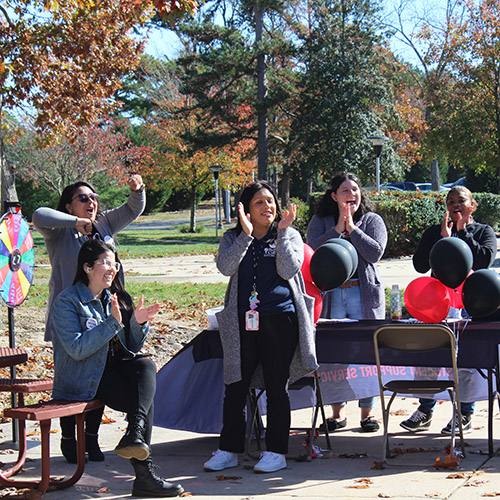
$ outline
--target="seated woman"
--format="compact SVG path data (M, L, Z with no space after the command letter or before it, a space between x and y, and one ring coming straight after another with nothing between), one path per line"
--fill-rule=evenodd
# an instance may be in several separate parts
M115 452L122 457L130 459L136 475L132 492L133 496L156 497L177 496L183 492L182 485L169 483L155 473L150 455L150 446L153 417L153 401L156 385L156 368L153 362L146 357L136 354L141 348L149 332L148 321L154 318L162 305L143 306L144 298L140 298L138 306L134 309L130 295L126 292L117 276L120 266L115 253L109 245L100 240L91 240L84 243L78 255L77 271L73 285L59 294L54 303L52 311L51 327L54 334L53 341L55 368L53 394L54 399L87 401L96 398L115 410L127 412L128 429L116 447Z
M432 225L425 230L413 256L413 264L416 271L423 274L430 270L429 256L432 248L441 238L456 237L461 239L470 247L473 257L473 270L489 268L493 264L497 251L497 242L494 230L490 226L474 221L473 214L477 208L477 203L470 190L463 186L457 186L448 191L446 198L447 209L441 224ZM437 400L425 398L419 398L419 408L407 419L400 423L401 427L411 432L416 432L429 429ZM472 417L476 403L461 401L462 427L464 433L470 433L472 429ZM460 384L465 383L468 369L459 369ZM448 435L452 433L453 422L451 421L440 432ZM458 422L455 422L456 431L458 432Z

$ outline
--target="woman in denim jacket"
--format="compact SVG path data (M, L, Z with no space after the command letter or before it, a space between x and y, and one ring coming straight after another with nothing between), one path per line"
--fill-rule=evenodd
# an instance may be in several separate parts
M136 354L141 348L149 332L148 321L154 318L162 305L143 306L144 298L140 298L138 306L134 309L130 295L125 291L117 275L120 266L115 253L109 245L99 240L91 240L84 243L78 255L77 271L74 284L59 294L54 303L51 325L54 336L53 340L55 368L53 394L54 399L71 400L89 400L96 398L112 408L127 413L128 425L126 432L114 450L120 456L130 459L136 474L132 494L136 496L147 496L162 497L179 495L184 489L178 484L171 484L155 474L150 456L150 445L153 417L153 400L156 387L156 367L150 359ZM61 419L62 429L64 437L65 419Z

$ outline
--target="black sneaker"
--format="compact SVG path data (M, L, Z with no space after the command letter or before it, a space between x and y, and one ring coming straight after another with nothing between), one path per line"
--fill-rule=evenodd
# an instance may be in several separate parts
M466 415L462 415L462 429L464 434L472 432L472 424L471 420L472 418L472 414L468 414ZM447 435L451 435L452 431L452 420L441 430L441 433ZM456 422L455 435L459 435L459 428L457 420Z
M347 424L347 420L345 417L343 420L339 420L332 418L327 418L326 422L328 427L328 432L334 431L341 428L345 428ZM320 433L321 432L325 432L325 425L321 424L319 428Z
M378 422L377 421L373 416L368 416L360 422L361 428L363 432L374 432L378 431L380 427Z
M432 413L421 412L418 408L410 417L410 418L400 423L400 426L407 430L411 432L415 432L428 429L430 426L432 418Z

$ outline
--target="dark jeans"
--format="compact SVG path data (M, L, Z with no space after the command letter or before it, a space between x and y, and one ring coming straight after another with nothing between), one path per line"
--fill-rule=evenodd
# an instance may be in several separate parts
M117 360L107 364L98 387L95 397L114 410L123 411L129 416L139 416L145 419L146 425L144 440L148 445L151 441L151 431L153 427L153 400L156 389L156 366L150 359L141 357L122 360ZM104 408L99 408L86 414L85 419L85 432L92 434L98 434ZM64 437L75 437L75 417L64 417L60 419L61 432Z
M436 400L432 399L424 398L420 398L419 401L420 405L418 410L428 413L432 413L437 402ZM460 407L462 415L473 415L475 407L475 402L463 403L461 401Z
M262 365L267 402L266 450L286 455L288 451L288 444L290 424L290 405L287 386L291 361L295 352L298 340L298 325L296 313L283 313L275 315L260 317L260 331L246 331L243 316L240 320L241 363L242 380L231 384L226 385L223 412L223 427L220 438L219 449L236 453L244 452L246 421L246 402L251 379L259 363Z

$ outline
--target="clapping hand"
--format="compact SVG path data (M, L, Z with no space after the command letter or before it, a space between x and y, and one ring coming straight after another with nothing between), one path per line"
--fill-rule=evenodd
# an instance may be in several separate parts
M141 295L139 302L137 306L134 311L134 316L138 324L142 324L147 322L153 319L162 307L162 303L155 303L149 306L144 307L144 297L145 296Z
M253 225L251 222L250 214L245 213L243 204L241 203L242 202L238 203L238 209L239 217L242 229L245 234L250 235L252 234L253 229Z
M111 295L111 314L120 324L122 321L122 316L118 301L118 299L116 293Z
M337 232L341 234L345 232L350 234L355 228L353 217L357 206L353 203L346 202L348 203L338 203L339 213L339 219L337 223L336 228Z
M280 220L278 224L278 228L282 229L290 227L294 220L295 220L297 211L297 204L291 204L290 206L290 210L283 210L283 216L281 220Z
M448 222L449 218L449 211L447 211L446 210L444 219L441 225L441 235L443 238L447 237L451 237L452 233L452 229L453 223L452 221ZM460 217L461 219L461 213L460 215L459 213Z

